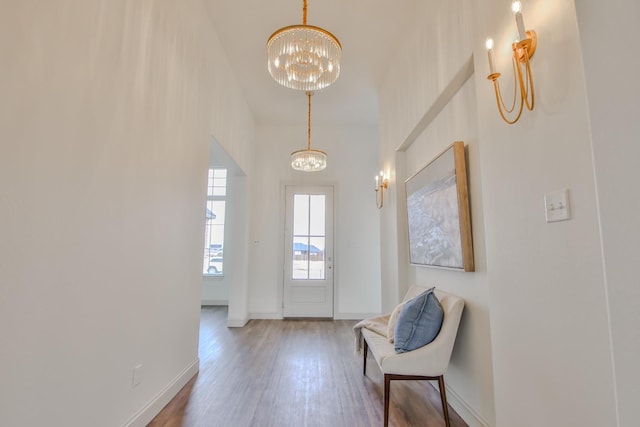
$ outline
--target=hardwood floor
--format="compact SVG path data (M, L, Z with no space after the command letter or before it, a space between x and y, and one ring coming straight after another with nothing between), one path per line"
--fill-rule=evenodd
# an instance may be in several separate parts
M383 414L383 382L381 373L373 360L367 363L367 376L363 376L361 356L354 352L353 321L303 320L252 320L243 328L226 328L227 307L204 307L201 314L200 345L200 371L157 416L147 427L242 427L246 426L265 427L361 427L382 426ZM398 381L392 383L390 409L390 426L416 426L437 427L444 426L438 392L425 381ZM465 427L465 422L450 408L451 427Z

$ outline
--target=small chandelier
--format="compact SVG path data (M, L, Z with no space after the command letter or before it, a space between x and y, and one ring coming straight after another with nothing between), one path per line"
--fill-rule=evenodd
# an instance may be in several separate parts
M323 151L311 149L311 98L313 92L308 91L306 92L308 99L308 145L306 150L300 150L296 151L291 154L291 165L294 170L306 172L311 172L320 171L326 168L327 155Z
M307 1L303 0L303 24L284 27L273 33L267 41L268 70L272 77L280 84L292 89L308 91L320 90L332 84L338 78L340 71L340 62L342 50L340 42L333 34L321 28L307 25Z

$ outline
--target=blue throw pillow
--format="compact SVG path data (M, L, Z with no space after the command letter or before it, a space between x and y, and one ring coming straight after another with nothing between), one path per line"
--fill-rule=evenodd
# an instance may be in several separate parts
M395 327L394 348L397 353L402 353L414 350L423 346L433 341L438 334L441 328L444 316L444 312L440 303L433 291L436 288L431 288L406 303L400 313Z

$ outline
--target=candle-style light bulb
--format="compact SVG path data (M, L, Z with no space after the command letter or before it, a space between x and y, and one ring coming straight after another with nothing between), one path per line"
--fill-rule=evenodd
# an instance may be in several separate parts
M522 7L521 2L518 0L512 2L512 6L511 7L515 17L520 41L524 40L527 38L526 34L526 30L524 25L523 18L521 11Z
M495 64L495 60L493 50L494 42L492 38L487 38L485 45L487 50L490 73L490 74L494 74L496 71Z
M374 187L377 192L379 188L379 176L377 175L373 178L375 178L375 187Z

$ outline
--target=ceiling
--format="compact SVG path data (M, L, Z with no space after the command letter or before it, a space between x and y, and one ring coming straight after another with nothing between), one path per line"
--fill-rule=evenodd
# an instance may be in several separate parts
M403 35L406 23L410 22L418 0L308 0L307 23L332 32L339 40L343 49L340 76L334 84L316 93L312 99L312 123L324 125L377 125L377 89L394 55L394 47ZM258 124L307 124L307 101L305 93L282 87L272 79L267 70L266 43L272 33L284 26L302 24L302 0L203 0L234 72Z

